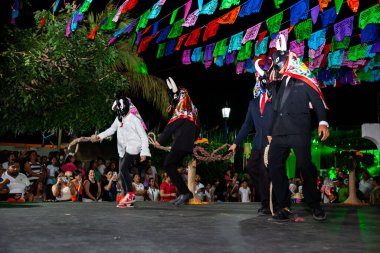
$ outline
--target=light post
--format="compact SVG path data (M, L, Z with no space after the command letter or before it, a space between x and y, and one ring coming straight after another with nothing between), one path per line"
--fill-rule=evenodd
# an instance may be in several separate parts
M231 108L229 108L227 104L226 102L226 106L222 108L222 114L224 121L224 139L225 143L227 143L228 129L228 127L227 122L230 114Z

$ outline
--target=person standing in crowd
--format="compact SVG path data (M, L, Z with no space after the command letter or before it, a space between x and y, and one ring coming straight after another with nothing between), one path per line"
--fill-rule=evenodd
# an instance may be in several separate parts
M258 63L260 60L255 61L256 74L256 84L254 88L254 98L249 103L245 120L234 142L228 150L235 152L236 148L247 136L254 126L255 132L255 136L253 140L251 155L248 164L248 170L254 186L256 194L258 194L261 202L261 206L258 210L258 215L270 215L271 213L269 207L269 191L270 181L269 172L264 163L264 152L265 148L268 144L268 131L272 118L272 104L271 100L272 92L269 83L269 76L267 72L261 69Z
M191 99L186 89L182 88L178 90L176 85L173 80L169 76L167 83L173 94L173 99L168 111L173 111L172 116L164 130L159 136L158 141L154 143L155 148L159 148L161 145L166 143L170 138L174 139L169 153L166 157L164 164L164 166L173 183L178 188L179 195L172 203L175 205L181 205L193 198L193 194L188 188L186 184L177 170L182 163L185 156L192 153L195 140L196 140L199 134L199 125L198 112Z
M244 203L247 202L251 202L251 191L249 187L248 186L247 181L243 180L241 183L241 187L239 189L240 201Z
M47 167L47 174L46 179L47 177L46 190L46 200L49 201L53 201L55 198L52 192L52 186L57 183L56 180L56 175L58 174L59 168L57 165L57 159L56 157L52 157L51 160L51 165L50 163Z
M298 59L297 55L292 52L287 51L285 37L280 35L280 39L276 46L277 50L272 54L273 68L271 75L276 86L273 90L273 118L268 133L268 139L270 143L269 156L269 169L274 191L279 209L275 214L274 219L285 221L289 220L293 214L290 210L290 196L289 185L286 170L286 160L291 149L293 149L297 160L297 166L302 174L304 180L303 191L306 203L312 208L313 218L318 221L326 220L326 215L320 203L321 199L317 187L317 170L311 159L311 131L312 129L310 107L308 106L311 104L319 121L318 134L321 138L321 141L325 141L329 136L325 102L322 94L318 86L318 82L309 69Z
M139 156L141 162L145 161L147 156L151 156L149 149L149 145L146 130L146 126L136 108L132 103L129 98L124 96L120 97L113 103L112 110L117 111L117 116L110 128L97 135L97 139L102 140L107 137L112 135L117 131L117 146L120 159L119 164L119 169L121 178L122 186L125 196L116 207L123 208L128 206L126 205L131 205L135 200L135 196L132 185L132 181L130 176L129 171L137 157Z

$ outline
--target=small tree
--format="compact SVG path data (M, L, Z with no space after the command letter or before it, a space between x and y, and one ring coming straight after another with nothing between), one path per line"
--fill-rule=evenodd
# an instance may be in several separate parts
M350 205L362 205L362 203L358 198L356 192L357 191L356 186L356 177L355 173L356 168L360 165L360 161L359 160L361 156L360 155L361 153L357 151L353 151L351 152L347 152L344 157L346 168L350 171L349 174L349 195L347 199L343 202L343 204Z
M77 29L69 38L65 37L67 22L75 9L68 3L55 17L50 16L48 11L36 11L35 16L36 27L24 29L10 27L5 30L0 47L5 49L0 54L0 83L1 87L0 110L0 119L1 123L0 134L5 132L22 133L51 130L60 128L75 133L92 131L108 126L114 117L110 109L115 93L119 92L138 94L160 111L164 113L168 98L164 81L148 75L144 62L132 49L132 38L124 37L113 45L107 46L108 40L112 37L112 33L104 31L99 31L95 40L91 41L86 39L91 29L108 15L109 10L96 16L89 14L86 20L79 24ZM43 16L48 16L44 28L39 28L39 22ZM123 27L131 21L124 17L119 26Z

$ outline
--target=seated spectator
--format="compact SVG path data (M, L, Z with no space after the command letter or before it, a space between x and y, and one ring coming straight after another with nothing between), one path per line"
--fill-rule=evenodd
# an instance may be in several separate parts
M246 202L251 202L251 191L248 185L247 180L246 182L245 180L241 182L241 187L239 189L239 194L240 198L239 198L241 202L245 203Z
M10 201L25 202L25 198L26 199L32 200L33 198L32 193L28 192L30 184L30 182L25 174L20 173L20 165L18 161L12 161L14 162L9 162L7 171L2 175L3 182L4 181L9 181L8 185L7 186L9 190L9 194L12 196L7 200Z
M155 175L153 174L152 169L151 167L147 167L145 170L144 176L144 180L143 184L145 188L148 188L149 186L149 182L151 178L155 179Z
M24 169L29 180L30 184L30 193L32 193L29 197L32 202L33 200L33 196L37 194L38 183L43 182L45 178L46 173L44 173L43 168L39 162L38 161L38 157L37 152L33 150L29 153L28 160L24 165Z
M109 171L106 170L104 180L103 178L101 186L102 188L102 200L105 201L116 201L118 185L118 177L117 172Z
M88 175L90 170L93 170L95 174L95 180L98 182L100 182L102 174L99 172L98 168L98 164L96 160L92 160L91 162L90 160L89 168L87 170L87 175ZM85 178L87 179L86 176Z
M194 179L195 181L195 188L194 193L195 191L195 195L194 197L200 201L203 201L205 196L205 192L204 194L205 189L204 185L200 182L201 179L199 175L197 174Z
M152 201L159 201L159 191L157 187L156 188L156 183L154 178L150 178L149 181L149 186L147 192L147 200Z
M62 172L60 173L59 173L56 180L57 182L52 187L52 192L57 201L71 201L72 199L72 195L75 195L75 188L68 177Z
M135 195L135 200L138 201L144 201L144 197L146 193L146 191L143 184L140 181L140 176L138 174L134 174L132 179L133 179L132 185Z
M107 169L109 170L107 171L117 172L118 174L118 168L117 161L111 160Z
M83 202L97 202L101 201L100 196L101 198L101 186L99 182L95 178L95 171L94 169L90 169L88 174L88 178L84 183L84 191Z
M7 184L11 181L8 179L3 180L0 176L0 201L6 201L9 197L9 187L8 189ZM1 168L0 170L2 170Z
M172 183L170 177L166 174L168 173L164 173L164 181L160 186L160 201L164 202L168 202L175 199L176 197L176 189L174 185Z
M373 188L370 195L369 202L370 205L374 205L379 206L380 204L380 176L375 176L374 178L373 176L372 182Z
M56 198L53 195L52 190L52 186L57 183L56 180L56 175L58 174L59 168L57 165L57 159L56 157L52 157L51 160L51 165L50 163L47 167L47 172L46 179L47 177L45 192L47 201L52 201Z
M369 170L363 170L361 174L362 174L362 178L359 183L359 190L363 193L364 197L364 201L367 202L368 202L370 193L371 193L373 187L371 183L371 177L369 172L367 171Z
M61 170L64 172L69 171L73 172L78 169L77 168L74 163L75 163L75 156L71 155L68 155L65 160L64 164L62 165Z
M84 190L83 183L83 177L82 172L81 170L77 170L73 172L74 179L72 180L71 181L74 186L75 190L75 201L82 201L83 195L83 188Z

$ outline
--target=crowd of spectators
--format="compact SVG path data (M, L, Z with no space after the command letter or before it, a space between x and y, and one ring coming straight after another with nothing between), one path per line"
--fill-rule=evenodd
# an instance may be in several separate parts
M0 166L0 201L17 202L28 202L44 201L48 202L61 201L79 201L88 202L117 201L122 191L121 184L119 179L118 160L111 158L108 162L101 157L85 163L76 159L73 155L64 156L58 152L52 152L47 156L40 156L34 149L24 153L7 152L6 159ZM230 168L225 171L224 177L212 182L203 182L199 174L195 175L194 182L194 198L203 202L246 202L261 201L255 193L255 186L251 184L248 174L238 174ZM142 167L135 165L130 172L133 182L133 187L137 201L170 201L176 198L177 192L169 176L165 173L158 173L156 168L151 164L151 160L147 160ZM342 203L349 197L348 174L337 168L335 178L325 177L318 177L317 186L321 193L322 203ZM371 177L367 170L362 170L357 182L357 196L362 202L372 205L380 205L380 176ZM289 189L293 203L303 203L302 184L302 177L289 179ZM188 178L186 165L178 169L186 183Z

